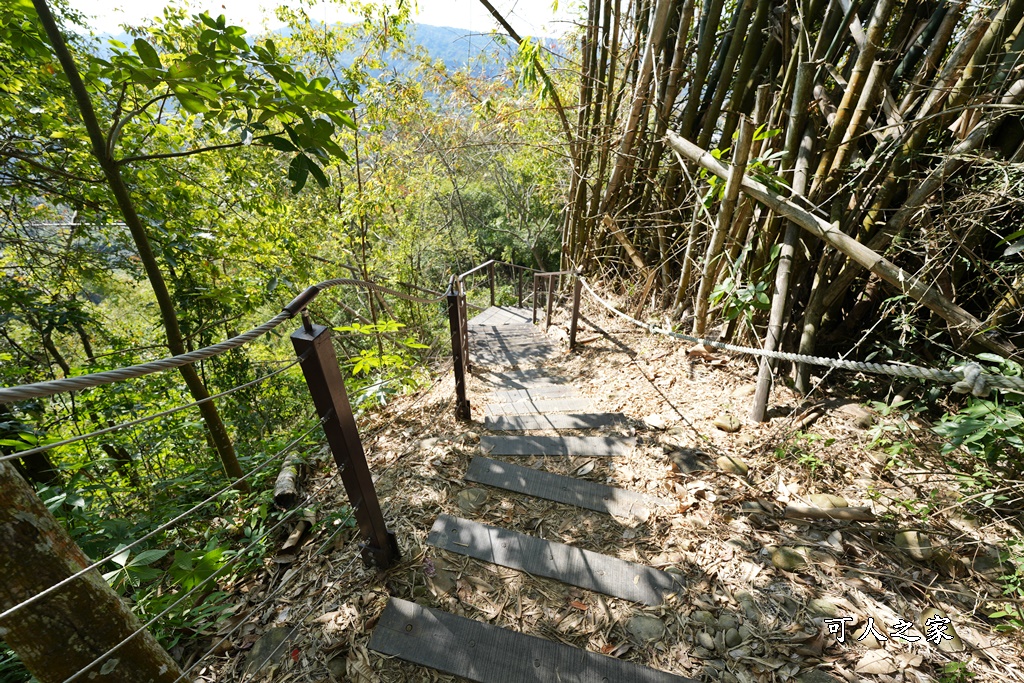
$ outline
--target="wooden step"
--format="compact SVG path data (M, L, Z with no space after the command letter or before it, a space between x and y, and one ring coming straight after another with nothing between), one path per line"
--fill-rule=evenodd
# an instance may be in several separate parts
M391 597L375 628L369 644L371 650L481 683L599 682L632 683L696 683L690 679L521 633Z
M634 447L636 442L635 437L604 436L525 436L483 435L480 439L480 449L491 455L517 456L530 455L573 456L607 456L614 457L627 455Z
M480 374L478 378L482 383L505 389L530 388L541 386L560 385L568 384L569 380L563 377L553 375L545 367L520 370L510 370L498 372L493 371Z
M660 606L668 595L682 589L681 578L670 573L610 556L480 523L443 514L435 522L427 539L428 544L448 551L554 580L585 589L651 606Z
M589 399L575 398L571 399L543 399L494 404L490 404L485 407L485 413L489 415L514 415L537 414L561 412L587 412L593 410L593 405Z
M468 481L495 487L535 497L571 505L619 517L630 517L646 521L655 508L671 506L670 501L585 480L564 476L477 456L472 461L464 477Z
M568 398L576 396L576 390L571 386L561 385L535 387L528 389L513 389L494 391L483 396L484 399L490 402L501 403L528 401L539 399L562 398Z
M528 324L532 325L532 320L533 314L531 309L507 307L489 307L467 321L469 325L519 325Z
M491 431L524 431L553 429L558 430L585 429L624 428L629 425L623 413L552 413L550 414L530 414L510 416L484 416L484 427Z

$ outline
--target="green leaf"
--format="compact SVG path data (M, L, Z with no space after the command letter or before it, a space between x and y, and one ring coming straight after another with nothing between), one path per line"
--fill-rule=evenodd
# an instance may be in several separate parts
M325 188L329 186L329 181L326 175L319 165L314 160L307 158L307 167L309 171L314 177L320 187Z
M262 140L269 144L274 149L281 152L294 152L299 149L290 141L278 135L273 135L262 138Z
M293 184L291 189L292 193L297 193L301 191L305 185L309 174L308 159L304 154L300 154L293 158L289 166L288 177Z
M137 38L133 43L135 49L143 63L148 67L158 69L163 68L159 55L153 47L148 42L141 38Z

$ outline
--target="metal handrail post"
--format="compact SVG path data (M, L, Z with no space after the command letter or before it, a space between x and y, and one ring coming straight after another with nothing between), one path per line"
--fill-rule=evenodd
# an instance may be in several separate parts
M362 541L361 555L367 566L375 566L382 569L393 565L401 558L395 535L387 529L348 398L337 357L331 338L329 327L314 325L304 316L303 327L291 335L295 352L302 359L300 364L315 407L322 421L325 436L340 473L342 481L352 507Z
M495 304L495 266L493 262L488 266L488 275L490 294L490 305L493 307Z
M569 350L572 351L575 349L578 323L582 284L581 279L581 273L578 272L574 277L572 312L570 327L569 342Z
M532 306L533 311L532 314L532 323L537 324L537 314L538 292L538 282L539 274L535 273L533 276L533 283Z
M517 275L517 290L518 304L519 308L523 308L523 279L522 270L516 269Z
M554 289L556 281L556 277L552 274L548 276L548 284L546 306L546 311L545 332L547 331L550 325L554 294Z
M453 277L446 295L450 329L456 396L456 417L463 420L470 420L470 405L466 395L466 381L468 348L464 338L464 328L462 319L465 315L465 309L464 296L461 290L460 283Z

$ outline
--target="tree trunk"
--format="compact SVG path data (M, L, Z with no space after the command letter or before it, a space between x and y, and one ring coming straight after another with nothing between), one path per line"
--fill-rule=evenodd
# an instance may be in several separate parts
M93 153L101 167L108 185L116 201L132 237L159 306L169 349L173 355L185 354L186 350L173 301L150 244L149 239L120 171L120 167L108 147L87 90L81 79L71 54L45 0L32 0L53 48L69 81L92 145ZM237 480L243 476L231 439L215 405L211 400L199 405L202 416L228 476ZM194 401L200 401L209 398L210 394L193 365L185 365L178 368ZM243 481L236 486L239 490L248 491L249 485Z
M36 602L0 619L0 638L14 650L28 670L42 683L60 683L96 662L82 678L93 683L174 683L182 675L178 667L95 569ZM78 572L91 563L27 484L7 462L0 462L0 576L0 609L7 611ZM110 656L105 654L127 638L127 643Z

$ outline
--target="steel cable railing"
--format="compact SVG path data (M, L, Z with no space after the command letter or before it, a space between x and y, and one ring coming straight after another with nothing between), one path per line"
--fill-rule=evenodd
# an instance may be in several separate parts
M107 650L73 675L65 679L62 683L72 683L91 670L97 665L106 660L137 636L144 632L182 603L187 598L214 580L223 576L224 570L232 566L245 557L245 552L254 548L272 533L281 527L295 515L300 512L300 507L287 512L278 523L256 538L208 576L197 583L160 612L151 618L132 633ZM357 508L352 508L353 516Z
M116 551L80 569L69 568L69 575L0 612L1 622L71 586L88 573L135 550L188 519L201 510L280 461L315 430L322 427L349 499L361 501L349 509L342 524L357 520L356 534L362 541L359 554L348 563L349 569L359 556L367 563L388 566L399 558L394 535L387 531L353 418L328 327L313 325L304 310L321 290L349 284L416 303L432 305L451 298L452 292L433 299L406 293L385 285L349 278L336 278L313 285L294 298L281 312L264 323L231 339L191 352L123 368L84 375L0 389L0 403L8 403L104 386L206 360L243 346L263 336L302 313L302 327L291 336L297 358L257 378L202 399L61 440L39 444L0 457L0 464L152 422L257 385L300 365L320 418L277 452L240 477ZM294 518L298 510L292 510L242 548L217 570L187 590L139 627L131 626L132 633L117 643L103 643L104 652L66 679L65 683L80 680L134 639L191 597L227 575L252 549ZM534 270L493 261L481 265L490 272L493 302L493 275L496 264L527 272ZM465 319L465 301L460 279L456 282L462 301L460 308ZM276 597L283 586L267 594L262 605ZM330 485L330 481L311 495L319 495ZM183 677L195 670L191 665ZM219 640L230 638L233 630ZM198 659L209 657L209 651Z
M299 357L279 368L258 378L202 399L156 413L132 420L120 423L84 434L6 455L0 456L0 462L22 458L63 446L79 442L91 438L107 434L177 413L202 404L230 395L239 391L259 384L292 368L300 363L305 358Z
M0 613L0 622L22 609L35 603L66 586L90 571L97 569L105 563L112 560L126 550L132 550L148 540L169 529L190 515L211 503L221 496L237 488L239 484L250 479L256 474L265 469L297 445L323 423L322 419L316 421L311 427L294 439L272 456L240 478L235 480L180 514L132 542L121 547L115 552L96 561L37 594L7 609Z

